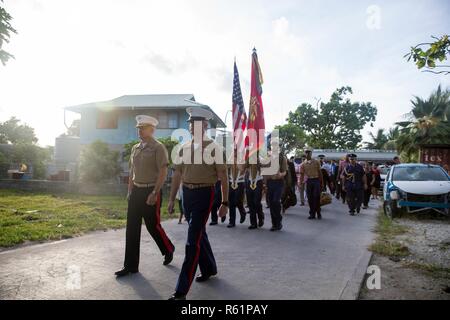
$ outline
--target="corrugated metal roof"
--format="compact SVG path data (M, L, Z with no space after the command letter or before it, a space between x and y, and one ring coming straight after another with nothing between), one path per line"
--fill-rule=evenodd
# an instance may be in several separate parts
M151 107L188 107L192 105L187 100L195 101L194 94L149 94L147 95L125 95L111 100L95 102L66 107L67 110L78 112L82 109L87 108L128 108Z

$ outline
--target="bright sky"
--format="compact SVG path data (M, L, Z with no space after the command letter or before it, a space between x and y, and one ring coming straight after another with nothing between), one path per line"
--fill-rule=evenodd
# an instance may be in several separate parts
M264 79L263 98L267 128L284 123L289 111L304 101L315 104L318 98L325 102L337 87L348 85L354 89L353 100L370 101L378 107L378 117L374 128L367 127L363 132L366 138L369 131L389 127L410 109L410 99L415 95L425 97L441 83L445 87L450 86L450 77L420 72L402 57L412 45L429 41L431 35L450 33L450 4L447 0L389 1L302 1L176 0L4 0L4 5L14 19L12 23L18 32L4 48L16 56L4 67L0 65L0 122L15 116L35 128L40 145L54 145L54 138L65 131L63 106L111 99L126 94L193 93L197 101L210 105L223 119L231 107L233 60L237 59L245 106L248 111L251 53L253 46L257 48ZM72 113L67 122L74 118Z

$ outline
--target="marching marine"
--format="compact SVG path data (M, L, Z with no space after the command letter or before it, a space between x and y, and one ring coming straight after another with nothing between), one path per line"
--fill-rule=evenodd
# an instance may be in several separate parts
M261 165L258 158L258 163L254 164L250 164L247 160L246 168L247 172L246 173L247 178L246 181L246 188L245 186L247 202L250 212L250 225L247 229L255 229L264 225L264 214L261 202L262 200L263 182L263 178L261 174Z
M177 162L172 179L171 191L168 206L169 214L173 213L175 196L181 181L183 190L183 204L185 212L190 218L184 260L174 294L168 299L173 300L184 300L193 281L198 265L201 273L195 280L199 282L207 281L212 276L217 275L217 268L215 258L206 233L206 225L214 199L215 183L220 179L222 191L222 199L228 199L228 184L227 169L223 157L223 152L217 144L206 136L206 130L208 126L208 122L212 117L212 113L208 110L198 107L187 108L189 126L193 139L181 146L181 161ZM225 217L228 209L228 201L222 201L217 216ZM216 153L212 154L213 162L205 161L205 148L219 152L220 156L215 157ZM185 162L185 158L191 159Z
M142 219L144 220L147 229L159 248L164 258L163 264L166 265L172 261L175 248L162 227L160 223L160 210L162 193L161 188L167 176L168 156L165 146L154 138L155 129L158 124L157 119L146 115L138 115L136 118L140 142L132 147L130 159L130 175L128 187L128 203L126 233L126 243L124 267L115 273L118 278L129 274L138 272L140 249L140 243Z
M229 166L229 197L229 223L227 227L230 228L235 227L236 217L236 209L238 209L242 198L245 191L244 181L245 169L245 165L237 163L237 153L235 150L234 154L234 158L233 162ZM240 213L240 222L241 224L245 221L246 213L244 208L243 213L241 208Z
M306 160L303 163L300 169L300 181L304 181L305 175L307 176L306 185L306 191L309 207L309 215L308 219L315 219L317 214L318 219L322 218L321 214L320 201L321 191L323 184L323 178L319 161L312 158L312 149L305 149Z

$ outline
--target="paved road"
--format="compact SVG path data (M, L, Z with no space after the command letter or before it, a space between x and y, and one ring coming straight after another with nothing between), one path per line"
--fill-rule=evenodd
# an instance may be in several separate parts
M334 199L333 204L323 207L323 220L307 220L307 207L297 206L286 211L283 221L284 229L280 232L269 232L270 216L266 208L266 225L260 230L247 230L249 220L233 229L226 229L226 223L208 227L208 232L218 265L219 275L206 283L193 283L188 299L356 299L370 256L367 248L374 236L372 232L378 204L373 201L370 208L357 217L348 216L346 207ZM176 219L162 223L176 247L174 261L167 267L162 265L162 257L148 233L143 231L142 239L140 273L117 280L112 273L122 265L124 249L124 230L97 232L73 239L24 247L0 253L0 299L166 299L173 292L183 259L187 224L178 225Z

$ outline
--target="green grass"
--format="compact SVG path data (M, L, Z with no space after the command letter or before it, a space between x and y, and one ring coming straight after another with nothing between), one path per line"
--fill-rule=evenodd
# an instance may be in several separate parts
M450 268L446 267L437 266L432 264L424 263L413 262L409 262L406 266L410 268L412 268L417 269L433 277L450 279Z
M395 236L403 234L407 232L408 228L400 225L396 222L386 217L382 211L379 212L377 224L375 228L375 232L377 233L377 237L375 241L369 248L372 252L385 256L394 257L401 257L408 256L410 253L408 247L394 240Z
M58 240L73 237L90 231L123 228L126 224L126 216L127 202L124 196L95 196L68 194L56 195L45 193L24 192L0 189L0 247L8 247L28 241ZM161 210L161 220L168 219L166 199L163 199Z

